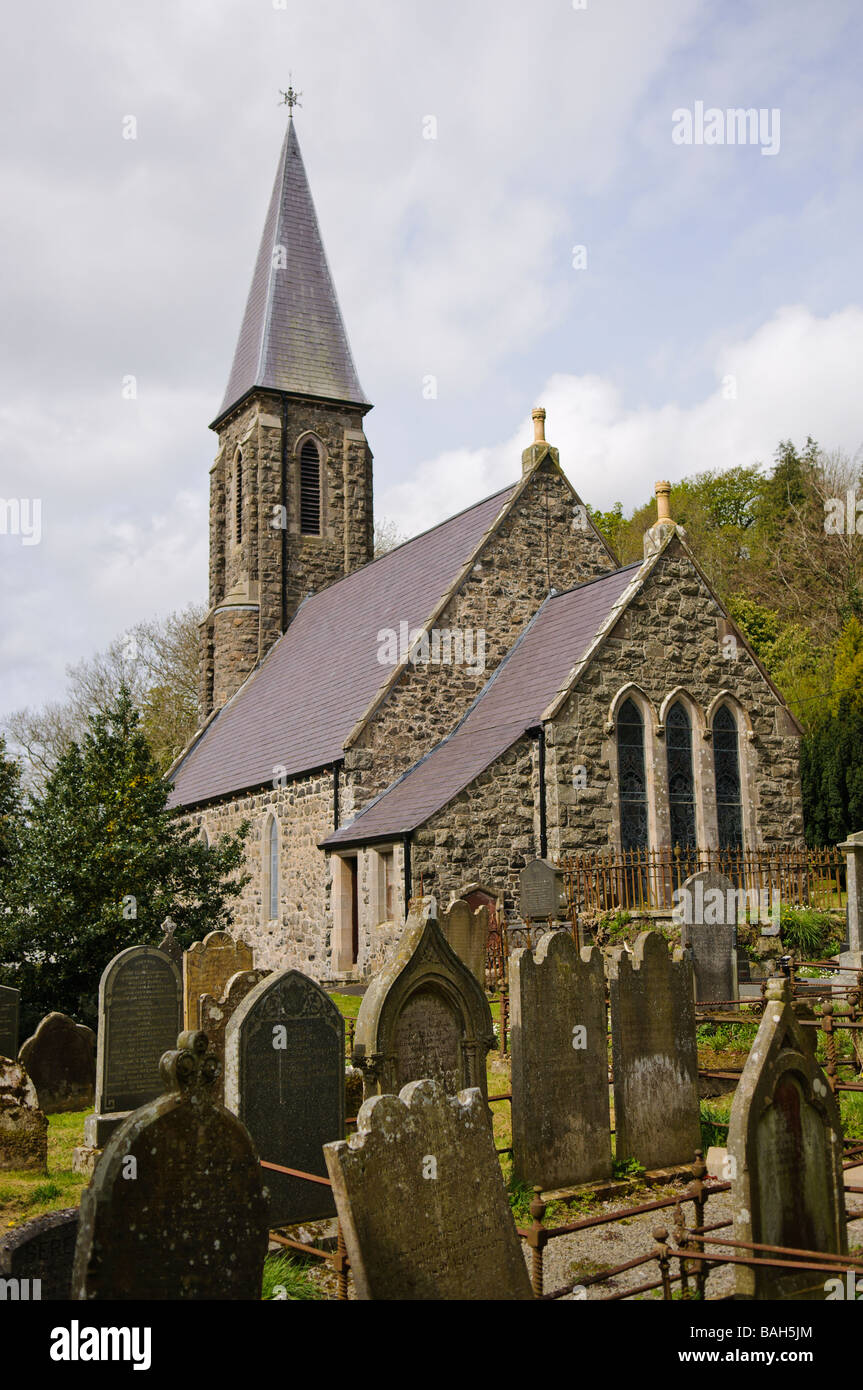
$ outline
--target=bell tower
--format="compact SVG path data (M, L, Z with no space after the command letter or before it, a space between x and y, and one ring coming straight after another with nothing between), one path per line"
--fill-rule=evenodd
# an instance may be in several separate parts
M201 701L203 717L226 702L285 630L303 599L370 561L373 554L373 499L372 458L362 425L370 406L359 383L327 261L293 120L294 93L288 92L289 119L227 389L219 413L212 425L220 445L211 471L209 612L202 626Z

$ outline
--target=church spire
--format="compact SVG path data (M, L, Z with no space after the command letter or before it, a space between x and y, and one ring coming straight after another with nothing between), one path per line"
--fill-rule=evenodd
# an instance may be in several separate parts
M290 87L289 120L227 389L215 425L255 387L370 408L359 383L327 261L293 120L297 94Z

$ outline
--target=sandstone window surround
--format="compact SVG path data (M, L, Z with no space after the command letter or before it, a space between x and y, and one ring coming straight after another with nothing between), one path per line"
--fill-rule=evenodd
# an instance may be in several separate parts
M652 849L671 847L694 821L695 845L700 848L725 848L719 842L739 810L737 843L742 847L757 844L751 718L730 690L719 691L706 711L682 686L666 694L658 710L646 692L631 682L619 689L610 706L606 731L613 736L607 745L613 800L612 844L616 852L643 846ZM643 778L643 830L638 834L634 828L639 808L639 771L637 722L640 717ZM718 777L714 744L715 719L721 710L727 711L718 718L721 732ZM731 743L736 738L737 796ZM627 795L621 796L625 780Z
M262 892L261 896L264 921L277 921L280 915L280 843L279 824L275 815L270 811L266 817L262 837Z
M398 899L398 888L396 874L395 845L387 845L375 849L372 854L375 867L374 882L375 891L371 926L394 921Z
M333 971L338 974L349 972L357 965L359 950L359 855L355 853L331 855L332 883L332 907L333 927L331 961Z
M299 520L298 531L306 539L322 538L327 535L328 506L327 469L327 450L321 437L312 431L306 431L297 440L294 447L295 461L293 494L293 513Z

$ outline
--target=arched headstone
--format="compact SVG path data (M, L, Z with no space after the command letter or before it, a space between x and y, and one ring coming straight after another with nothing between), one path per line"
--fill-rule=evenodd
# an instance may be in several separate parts
M838 1106L814 1054L814 1028L811 1042L794 1013L787 980L775 978L768 983L764 1013L737 1088L731 1110L728 1141L735 1240L841 1254L848 1249L842 1169L842 1132ZM743 1265L735 1267L737 1295L751 1299L824 1299L827 1274Z
M228 1021L225 1036L225 1105L241 1118L252 1136L262 1160L326 1178L322 1144L343 1137L345 1125L345 1060L344 1021L336 1005L316 982L295 969L269 974L245 996ZM266 1182L270 1195L270 1226L275 1227L334 1214L333 1196L327 1186L269 1171Z
M411 904L406 927L397 948L364 995L357 1019L354 1044L354 1063L364 1072L364 1095L396 1094L409 1082L432 1076L451 1094L475 1085L487 1097L486 1054L495 1044L492 1016L483 986L447 942L436 919L433 899L414 899Z
M218 999L222 996L227 981L237 973L253 970L253 950L242 938L235 938L229 931L219 930L208 933L202 941L196 942L183 954L184 1028L191 1029L197 1028L199 996L209 993Z
M84 1110L93 1106L96 1067L95 1036L91 1029L58 1012L52 1012L41 1020L34 1034L21 1045L19 1058L26 1068L36 1089L40 1109L46 1114Z

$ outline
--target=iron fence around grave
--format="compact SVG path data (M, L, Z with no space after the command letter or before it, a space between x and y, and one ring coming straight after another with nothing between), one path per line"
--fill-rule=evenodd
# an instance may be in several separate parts
M731 1182L708 1181L702 1150L697 1150L692 1170L693 1181L683 1192L653 1201L584 1217L577 1221L553 1226L543 1224L548 1207L537 1186L530 1209L532 1226L516 1229L530 1249L532 1290L536 1299L555 1301L592 1286L611 1283L636 1269L657 1266L654 1276L641 1283L606 1294L600 1301L621 1301L660 1291L664 1302L675 1298L674 1286L679 1284L678 1297L705 1300L708 1272L726 1265L760 1266L836 1277L841 1273L863 1270L863 1252L840 1254L734 1240L712 1234L734 1227L729 1219L708 1224L706 1220L709 1197L731 1191ZM554 1240L655 1212L671 1211L675 1220L671 1232L664 1226L653 1229L654 1248L642 1255L595 1274L586 1274L550 1292L545 1291L544 1251ZM844 1172L859 1165L863 1144L858 1144L843 1164ZM849 1208L846 1201L846 1221L863 1219L863 1206ZM687 1227L683 1207L690 1202L694 1210L693 1224ZM844 1184L844 1193L858 1196L863 1194L861 1186ZM718 1247L717 1253L711 1253L710 1246Z
M759 913L772 911L775 901L784 906L842 910L846 899L846 858L836 846L817 849L793 846L745 849L704 849L677 846L654 849L578 853L558 861L572 918L584 913L603 914L617 911L670 913L675 905L674 894L693 873L708 870L726 875L737 889L757 897Z

